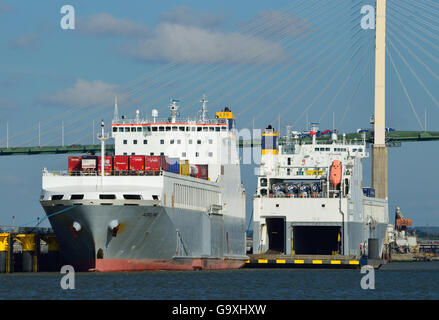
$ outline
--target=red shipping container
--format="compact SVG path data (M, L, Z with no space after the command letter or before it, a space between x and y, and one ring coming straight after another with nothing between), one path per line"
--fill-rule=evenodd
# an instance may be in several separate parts
M159 157L159 165L161 170L168 171L169 167L168 158L167 156L162 155L160 156Z
M196 166L198 169L197 178L201 179L208 180L208 165L196 165Z
M145 171L159 171L160 169L159 160L159 156L145 156Z
M130 170L133 171L144 171L144 156L142 155L133 155L129 156L129 162Z
M82 167L82 158L77 156L69 156L68 159L68 171L69 173L73 172L80 171Z
M113 168L113 161L112 156L105 156L105 160L104 169L105 172L111 172ZM100 173L101 169L101 156L98 156L98 170Z
M115 155L114 158L114 171L128 171L129 169L128 160L128 156L126 155Z

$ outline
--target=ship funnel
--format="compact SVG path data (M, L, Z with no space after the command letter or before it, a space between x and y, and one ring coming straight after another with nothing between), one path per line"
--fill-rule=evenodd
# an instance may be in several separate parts
M274 130L270 124L264 131L262 134L262 155L270 155L268 154L277 155L278 153L278 140L279 132Z

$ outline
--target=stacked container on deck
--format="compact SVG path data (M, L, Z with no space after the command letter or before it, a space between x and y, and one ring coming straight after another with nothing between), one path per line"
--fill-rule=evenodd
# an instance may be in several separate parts
M169 158L163 155L159 156L127 155L118 155L114 156L105 156L105 162L104 167L105 175L131 175L156 174L161 171L164 171L187 176L191 176L196 178L208 180L208 165L190 165L188 160L181 160L178 158ZM87 155L80 157L68 157L68 171L70 175L92 174L96 174L100 175L101 169L101 156Z
M113 157L111 156L105 156L104 163L104 169L105 175L111 175L113 170ZM101 175L101 156L98 156L97 161L97 167L98 175Z
M126 155L115 155L114 158L114 174L117 175L125 175L128 173L129 169L129 157Z

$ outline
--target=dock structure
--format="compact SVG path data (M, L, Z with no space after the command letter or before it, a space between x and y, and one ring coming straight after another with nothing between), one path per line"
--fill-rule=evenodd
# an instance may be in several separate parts
M58 271L61 264L61 258L55 234L51 228L21 227L0 226L0 273L27 272L54 271Z
M369 265L377 269L383 264L385 263L384 260L378 259L368 259L367 257L363 257L336 255L293 255L271 254L249 254L249 258L243 268L316 268L323 269L321 268L344 269L358 269L365 265Z

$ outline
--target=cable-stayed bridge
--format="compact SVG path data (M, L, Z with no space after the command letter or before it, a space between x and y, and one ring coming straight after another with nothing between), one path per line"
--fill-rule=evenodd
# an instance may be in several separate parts
M364 1L344 0L329 2L318 0L295 0L285 7L253 20L233 31L243 35L249 50L241 54L239 62L231 56L198 64L177 62L160 65L135 80L120 86L116 92L119 99L119 112L134 115L136 108L147 114L153 108L164 114L169 98L181 99L185 114L197 113L199 96L205 94L220 107L229 106L236 112L238 127L263 127L269 124L278 125L282 131L287 124L298 130L305 130L310 118L318 121L324 126L341 129L345 128L347 138L361 140L363 136L354 130L373 114L375 43L375 30L361 29ZM431 0L387 0L386 58L389 66L386 71L387 93L387 121L398 125L396 131L386 133L386 144L393 145L408 141L439 141L438 131L427 131L427 122L434 123L439 116L439 94L436 89L439 82L439 61L437 57L439 34L439 4ZM79 107L67 101L57 114L27 121L28 126L12 119L0 125L0 155L20 155L74 153L99 153L101 147L95 143L95 126L103 118L109 123L114 111L112 102ZM268 46L263 49L255 45L254 39L263 39ZM254 141L242 141L240 146L259 145L256 137ZM366 135L367 143L375 143L370 130ZM114 148L109 144L106 149L111 153Z

